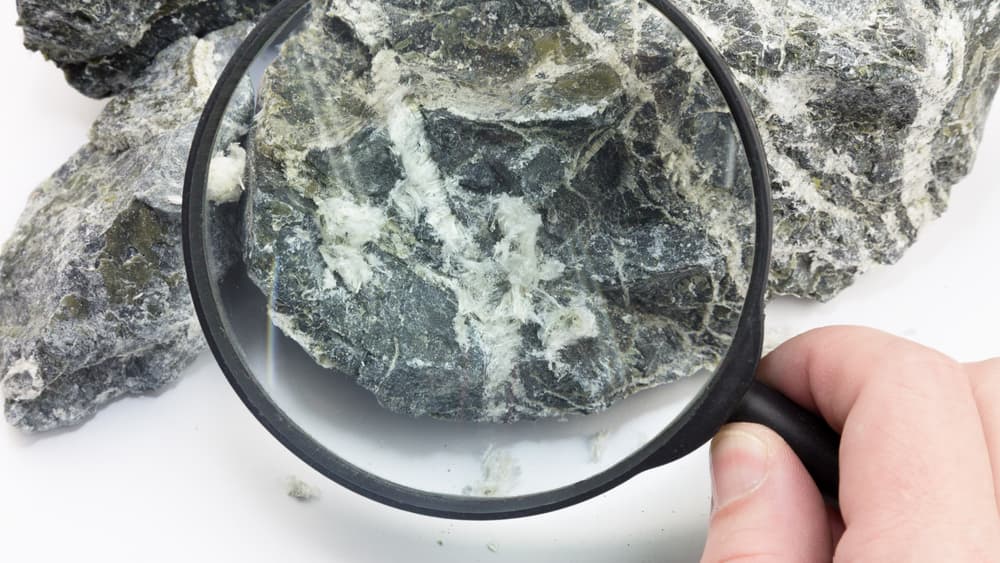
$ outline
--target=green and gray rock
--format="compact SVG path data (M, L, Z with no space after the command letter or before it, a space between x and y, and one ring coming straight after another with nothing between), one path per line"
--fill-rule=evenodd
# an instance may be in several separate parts
M349 3L325 16L318 12L287 44L261 86L261 108L251 133L247 257L251 277L269 297L273 321L321 364L353 378L376 395L382 405L397 412L463 420L505 421L599 411L640 389L713 367L727 348L747 284L745 262L753 237L748 168L723 100L679 33L664 34L651 10L640 11L635 30L586 21L585 15L551 2L446 2L424 3L418 11L405 2ZM603 32L638 34L648 69L603 48Z
M916 239L919 229L945 211L951 187L968 173L974 160L986 118L1000 79L1000 0L808 0L751 2L727 0L676 0L677 6L690 14L731 65L755 112L765 143L772 172L776 226L771 288L775 292L826 301L875 264L893 264Z
M287 44L265 82L260 120L252 134L248 255L251 276L271 298L275 323L321 363L355 378L391 410L449 418L503 420L597 410L638 389L673 379L714 362L723 350L746 278L746 184L712 163L725 161L731 129L696 60L679 60L670 26L645 2L567 0L478 2L329 0L308 27ZM771 288L776 293L827 300L873 264L894 262L913 241L920 227L943 211L948 190L969 168L999 76L1000 4L960 1L735 3L730 0L683 0L678 3L698 23L731 65L759 119L774 178L776 233ZM530 277L508 267L515 248L533 255L516 257Z
M197 120L220 70L251 27L245 22L211 34L202 40L186 36L163 51L131 88L110 101L91 131L92 140L33 193L12 238L4 245L0 258L0 382L7 422L23 430L39 431L79 422L105 403L123 394L154 391L172 380L204 347L201 331L191 305L180 246L180 204L185 165ZM236 100L246 110L233 112L224 142L235 140L241 127L245 132L252 108L250 91L244 88ZM238 253L236 231L219 232L219 248ZM218 225L234 225L235 203L218 209Z
M1000 76L1000 0L880 0L748 2L729 0L675 0L676 4L696 21L733 67L758 116L773 171L777 228L772 288L776 293L828 300L873 265L896 262L915 239L920 228L945 210L951 188L972 166L984 122ZM65 69L71 83L89 96L103 96L126 87L162 47L186 33L199 34L260 13L275 4L275 0L184 0L147 2L135 0L17 0L26 46L40 51ZM566 0L566 4L602 26L620 51L631 48L629 35L612 29L643 2ZM354 0L338 4L356 11L372 0ZM425 8L434 4L390 2L386 5Z
M276 4L276 0L17 0L19 23L23 27L26 47L40 52L63 69L70 84L88 96L102 97L127 89L161 50L182 37L189 35L202 36L212 31L246 20L254 19Z
M388 283L383 299L401 315L417 314L387 294L402 287L441 309L424 313L463 319L450 334L426 335L417 352L462 359L448 369L492 365L471 351L462 356L435 338L479 331L472 316L459 314L454 286L423 278L384 279L385 270L406 270L414 257L458 283L469 282L460 266L437 259L443 240L419 204L414 218L399 213L393 191L411 176L388 127L357 124L386 117L372 78L376 64L394 63L440 82L417 85L408 105L424 127L426 147L439 173L467 194L468 203L448 200L452 215L472 238L486 277L504 273L494 251L516 256L515 228L496 217L539 218L537 287L555 286L553 297L563 308L575 303L554 274L582 267L556 240L559 218L540 211L570 204L553 197L568 155L579 154L581 129L618 132L596 137L572 188L632 178L643 197L689 174L682 162L655 160L666 122L713 104L679 88L693 77L664 75L664 55L655 49L659 25L642 2L619 0L468 1L338 0L321 33L337 35L339 62L299 41L319 67L359 72L321 83L339 98L328 116L345 136L317 144L293 130L301 125L290 96L303 77L275 90L251 154L259 187L250 213L275 232L254 231L252 242L299 240L315 271L298 275L300 285L344 292L342 304ZM194 39L179 39L188 52L166 51L145 71L160 49L189 33L200 34L273 6L273 0L77 1L17 0L27 45L57 62L77 88L94 97L124 90L94 129L94 140L38 190L0 261L0 371L8 419L22 428L39 429L76 422L116 395L156 388L172 378L200 346L182 278L178 249L177 206L186 144L212 80L198 80L184 61L197 58ZM732 0L676 0L727 58L757 114L772 169L776 218L772 292L829 299L872 265L898 260L922 226L945 210L949 189L969 170L1000 75L1000 1L964 0L736 2ZM739 269L723 226L740 223L710 218L705 209L732 209L710 194L720 175L707 173L685 188L691 217L704 218L715 233L618 231L611 242L588 239L587 253L650 277L615 279L599 258L584 266L594 275L587 290L607 296L609 316L552 316L580 338L564 341L529 323L518 341L530 351L583 356L593 333L613 328L614 308L656 305L670 284L690 291L665 307L676 319L663 333L691 335L725 321L726 288L740 288ZM652 381L602 374L591 389L573 388L563 366L543 358L534 380L526 376L519 407L491 410L494 419L597 408ZM448 65L420 58L444 47L446 57L489 59L494 72L516 73L546 56L571 69L563 83L535 78L536 96L523 109L486 115L513 83L491 90L468 80L454 88ZM411 408L392 403L408 389L401 376L387 377L397 347L355 321L342 346L317 358L353 374L368 387L388 386L382 400L395 409L420 413L422 394ZM303 341L313 333L332 342L330 326L360 314L331 301L309 319L287 314L282 326ZM623 226L643 208L625 195L620 202L571 212ZM717 110L688 120L683 145L701 134L700 155L709 156L713 137L721 133ZM272 290L276 261L288 248L250 248L251 270L262 286ZM725 341L709 335L704 341L658 343L664 354L683 348L694 366ZM442 407L440 416L475 417L489 409L489 392ZM645 253L654 237L691 242L674 262ZM599 111L535 123L531 119L589 98ZM596 354L635 349L635 339L604 342ZM326 226L357 225L355 212L380 228L327 232ZM705 315L707 290L724 296L716 315ZM636 108L636 95L646 88L659 88L653 102ZM303 190L276 190L289 171ZM533 300L527 317L546 318L547 309ZM460 26L442 25L445 12L465 16ZM278 301L275 308L292 314L301 302ZM636 51L636 38L654 45L652 56ZM622 365L653 357L653 348L627 358ZM441 375L424 395L454 382ZM472 137L486 142L457 147L453 140ZM517 24L507 42L496 33ZM305 151L281 150L279 138ZM354 199L320 208L342 194ZM550 186L533 195L526 186ZM345 183L351 190L323 192Z

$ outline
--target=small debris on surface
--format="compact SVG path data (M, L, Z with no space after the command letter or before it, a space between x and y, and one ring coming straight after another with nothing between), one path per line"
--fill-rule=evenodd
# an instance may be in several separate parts
M499 548L497 544L495 543L488 543L486 547L489 551L494 553L498 552Z
M594 434L589 438L590 450L590 460L592 463L596 463L600 462L606 449L606 445L609 434L608 430L603 430Z
M482 479L475 483L467 486L463 490L463 494L469 496L490 497L503 496L510 492L516 485L521 471L520 467L509 451L502 449L497 449L491 444L483 455L481 466Z
M287 495L292 498L300 502L307 503L318 499L320 495L319 490L294 476L289 476L286 483Z

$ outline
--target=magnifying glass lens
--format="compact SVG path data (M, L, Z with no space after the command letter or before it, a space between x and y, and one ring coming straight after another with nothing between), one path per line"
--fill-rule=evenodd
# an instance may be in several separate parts
M225 366L240 391L265 395L276 420L306 437L295 446L336 462L327 470L349 481L362 474L389 487L490 502L557 491L593 479L610 479L637 463L636 454L670 430L672 421L714 376L733 341L746 296L754 254L754 196L748 159L731 110L693 44L658 10L648 3L484 2L363 2L304 3L258 46L240 84L224 102L223 127L210 132L215 146L206 177L191 193L204 200L203 231L213 242L206 266L226 343L235 353Z

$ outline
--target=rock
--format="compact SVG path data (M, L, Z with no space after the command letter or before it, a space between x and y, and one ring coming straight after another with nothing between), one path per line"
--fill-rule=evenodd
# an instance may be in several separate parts
M945 210L950 188L970 170L998 79L1000 9L996 1L960 0L848 1L738 2L731 0L675 0L675 4L695 20L734 68L757 114L772 168L777 222L772 287L774 293L826 300L847 286L872 265L894 263L914 241L920 228ZM143 2L136 0L17 0L26 46L40 51L64 68L71 83L89 96L103 96L124 88L164 45L187 33L199 34L262 12L277 0L177 0L169 2ZM622 0L600 3L585 0L566 0L592 20L604 20L607 30L640 3ZM628 36L618 33L617 47L627 47ZM359 7L365 2L352 0L342 5Z
M409 176L387 127L357 128L380 112L370 76L377 49L415 56L449 43L490 59L509 73L543 55L578 60L564 98L593 97L602 111L511 133L507 122L519 119L510 109L502 118L453 111L443 102L417 113L439 173L456 181L468 201L452 210L496 275L493 249L529 240L537 213L538 286L557 285L556 270L579 266L559 246L557 222L537 210L571 208L562 200L531 199L519 177L539 186L554 186L553 167L580 139L557 132L619 125L637 86L672 83L662 75L664 56L631 56L634 22L648 22L641 35L649 40L658 28L641 2L583 0L473 3L463 0L423 2L421 10L467 10L467 38L424 17L407 25L405 1L335 0L336 13L319 32L337 35L342 62L313 51L320 67L361 70L359 77L322 85L351 92L328 116L348 123L352 135L298 155L279 149L276 139L307 145L290 108L278 103L309 77L272 87L270 111L248 156L258 183L250 219L274 226L282 244L299 244L316 270L296 272L277 305L279 322L327 365L336 365L376 390L391 409L442 416L504 419L598 409L636 389L680 375L683 369L643 382L628 378L656 363L651 354L683 350L691 368L717 355L741 285L739 261L726 260L742 224L726 235L652 229L611 240L588 239L595 293L607 295L610 314L549 315L534 304L529 312L541 320L518 336L537 357L517 407L494 401L481 380L471 387L481 399L432 399L457 371L490 363L472 351L458 356L464 364L445 365L455 351L435 340L455 334L425 335L420 349L445 369L425 385L409 407L398 402L416 387L395 371L396 344L383 336L397 333L418 342L417 325L380 334L378 323L356 320L357 311L327 304L305 319L294 296L305 286L341 293L339 304L360 302L383 283L385 268L404 273L403 260L448 273L449 283L416 275L392 281L418 293L423 314L456 319L459 305L452 288L463 276L440 256L443 241L425 216L407 217L394 210L393 183ZM38 190L0 261L0 375L8 419L24 429L42 429L78 421L114 395L157 388L191 358L188 346L200 347L179 273L176 215L183 155L208 84L187 74L177 54L160 54L180 66L144 70L160 49L187 33L200 34L268 8L274 1L192 0L161 2L17 0L27 46L58 62L74 85L92 97L125 90L95 127L94 140ZM776 222L772 292L827 300L873 264L896 261L925 224L945 210L949 190L970 168L999 76L1000 3L959 0L736 2L732 0L676 0L728 59L757 116L772 167ZM661 332L591 350L627 307L655 308L663 287L689 287L690 295L666 307L679 320ZM589 369L572 359L613 355L617 348L649 363L621 378L601 377L592 389L569 389L571 401L556 398ZM612 69L582 64L560 14L575 14L573 33L598 29L639 82L626 81L608 52L598 58ZM634 176L653 179L662 167L647 155L652 140L609 136L591 158L608 164L621 156L651 160ZM650 277L616 280L608 268L647 269L645 249L662 239L691 242L689 252L655 263ZM304 186L327 185L331 178L350 178L356 190L348 194L276 191L282 165L290 164ZM249 247L251 274L270 290L278 250ZM230 200L242 153L230 149L213 192L219 201ZM704 156L720 131L709 115L682 126ZM663 98L630 116L635 131L654 131L664 125ZM595 185L623 172L610 164L576 171L583 185ZM514 50L487 32L514 21L526 29ZM372 301L414 315L390 284ZM483 216L501 209L530 221L520 231ZM683 212L700 220L717 200L691 198ZM328 233L321 226L356 225L356 217L381 228ZM453 131L489 141L466 148L448 142ZM530 146L542 147L517 170L507 165ZM430 77L447 84L447 69L426 61ZM383 234L401 223L412 230L412 240ZM711 315L704 314L708 290L723 297ZM127 86L138 77L167 77L155 86ZM353 323L347 340L329 330L343 321ZM113 241L124 231L142 234L133 245ZM600 206L602 222L628 218L607 216L623 206ZM573 308L565 287L554 293L561 306ZM628 236L634 245L617 255L612 248ZM557 320L563 331L544 330L545 318ZM365 18L385 13L403 18L384 22ZM322 354L307 338L316 333L324 341ZM250 243L266 242L267 233L257 229ZM307 208L320 200L331 202L319 212ZM406 367L428 376L427 365ZM626 198L624 210L642 209ZM286 237L297 224L306 230Z
M186 35L199 36L243 20L252 20L276 4L278 0L155 0L17 0L19 23L24 31L24 43L27 48L40 52L63 69L70 84L88 96L101 97L116 93L128 87L163 48Z
M433 1L416 6L396 1L328 0L329 13L292 41L269 76L250 155L254 188L249 219L251 276L272 297L276 323L322 364L353 376L391 410L449 418L504 420L600 410L624 395L712 364L725 347L742 286L745 224L731 219L748 206L719 187L717 175L691 175L687 193L663 178L668 139L682 139L699 159L718 158L710 149L727 131L699 97L705 90L658 43L670 35L664 20L643 2L567 0L532 3ZM920 227L945 209L947 190L969 169L998 79L998 6L962 1L735 3L730 0L683 0L678 4L698 23L731 65L757 115L773 172L776 230L771 292L828 300L873 264L894 262L913 241ZM508 291L554 295L559 314L530 300L497 331L492 311L508 304ZM500 267L496 251L535 246L527 288ZM591 261L584 265L566 250L567 226ZM568 272L597 282L576 296L565 281ZM563 182L598 204L586 210L559 188ZM591 166L566 166L587 142ZM711 233L664 228L664 224L712 225ZM469 275L455 255L486 269ZM652 257L650 247L691 250ZM485 296L462 294L467 285L488 288ZM537 70L545 56L558 59L554 69ZM682 177L690 171L673 159L669 169ZM308 105L315 92L326 93L315 106ZM678 288L691 288L691 295L679 299Z
M505 421L599 411L632 392L714 366L727 348L744 293L752 220L748 171L720 96L678 35L645 25L659 16L646 9L635 32L654 47L643 71L600 47L599 32L633 33L619 20L586 28L583 15L553 2L453 2L425 4L417 11L401 1L372 5L345 1L330 17L314 12L306 27L286 43L261 85L261 110L250 133L246 254L250 276L269 298L273 322L321 364L355 379L391 411L449 419ZM734 151L733 165L718 152Z
M132 87L110 101L92 129L92 140L32 194L15 232L0 254L0 384L7 421L18 428L36 432L79 422L103 404L123 394L153 391L171 381L205 346L190 300L180 245L180 204L185 165L198 117L221 69L251 27L243 22L202 38L184 37L163 51ZM236 99L246 111L234 111L222 142L224 147L246 129L252 110L250 90L242 89ZM234 203L217 209L219 225L232 224L238 214ZM232 253L239 240L219 235L220 252Z
M676 0L676 5L692 17L731 64L751 103L762 132L772 172L776 224L772 292L822 300L830 299L873 265L894 263L915 240L921 227L945 211L950 188L970 170L1000 75L1000 1L956 0L741 2L730 0Z

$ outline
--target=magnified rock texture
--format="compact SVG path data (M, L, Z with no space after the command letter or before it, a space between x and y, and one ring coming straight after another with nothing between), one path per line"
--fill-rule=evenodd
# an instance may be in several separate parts
M24 31L24 43L27 48L40 52L63 69L70 84L88 96L101 97L116 93L130 86L160 50L186 35L201 35L242 21L253 19L277 4L275 0L17 0L19 23Z
M789 2L737 2L733 0L675 0L676 5L695 20L733 68L757 114L774 174L777 237L772 287L776 293L825 300L836 294L872 265L895 262L915 239L920 227L944 211L951 187L969 171L998 79L1000 9L996 1L962 0L908 0L896 2L797 0ZM44 54L65 69L69 82L88 95L99 97L125 88L163 46L187 33L199 34L263 12L277 0L186 0L148 2L128 0L17 0L26 46ZM565 3L615 37L615 49L630 48L628 35L612 28L643 2L569 0ZM353 0L344 5L360 13L368 0Z
M638 389L674 379L717 361L739 308L748 250L746 167L722 104L695 57L679 55L677 33L644 2L381 2L330 0L286 47L265 81L261 116L253 133L249 255L251 274L271 299L276 323L322 364L349 373L392 410L450 418L503 420L597 410ZM777 293L827 300L872 264L894 262L915 238L919 227L944 210L948 187L968 170L998 78L998 7L958 2L843 3L793 2L777 6L714 0L680 2L732 66L758 117L773 173L776 234L771 289ZM741 170L725 175L735 156Z
M0 386L7 421L18 428L35 431L76 423L94 412L99 406L123 394L153 391L170 381L206 347L189 297L180 245L180 203L185 166L197 119L222 67L250 29L250 24L238 24L200 39L185 37L164 50L131 88L110 101L91 131L92 140L33 193L14 234L0 252ZM237 252L236 204L217 208L220 254ZM244 110L231 113L222 147L245 129L253 109L249 89L242 89L236 102Z
M637 390L714 366L728 347L745 292L753 219L748 167L725 104L691 48L678 33L666 34L650 9L635 14L636 19L587 22L583 14L551 2L430 2L417 11L404 2L336 6L326 15L316 10L306 27L286 44L261 86L261 108L251 133L247 256L251 276L269 297L275 323L323 365L352 376L394 412L469 420L504 421L598 411ZM642 62L606 48L605 33L637 34L643 46Z
M375 65L436 80L402 96L425 130L421 142L449 191L461 189L482 210L448 197L450 213L476 245L475 259L490 266L483 275L509 274L506 260L528 243L535 224L536 275L528 277L530 311L519 341L547 374L522 389L528 408L510 411L466 398L440 408L439 416L508 418L595 408L649 382L607 378L559 403L566 368L549 360L583 353L593 333L615 327L584 314L564 318L564 331L542 331L548 310L537 298L537 287L561 286L555 272L592 272L587 290L605 297L612 309L648 305L664 277L687 259L698 267L667 282L691 288L689 296L669 304L673 334L693 334L691 326L711 327L726 315L702 317L708 284L714 293L740 284L719 229L732 221L709 214L718 201L696 197L697 188L719 185L719 178L688 186L686 206L699 218L708 217L709 236L681 228L652 235L693 241L690 249L673 248L674 264L646 253L653 238L632 237L632 254L610 254L614 266L640 271L657 262L648 279L608 277L607 253L632 233L615 210L644 210L631 199L591 207L589 216L619 227L614 240L585 248L594 259L585 265L560 248L553 232L562 217L580 211L558 197L552 170L566 177L570 155L599 166L573 168L573 189L631 174L643 199L666 183L643 189L638 182L659 176L676 188L688 170L675 160L655 161L663 123L712 103L695 97L671 99L690 76L667 76L663 53L637 54L635 40L656 44L662 29L643 2L575 0L448 2L336 0L321 32L336 35L341 62L317 53L317 65L359 73L323 84L329 96L348 92L326 118L348 123L352 136L317 143L291 131L303 123L279 103L292 92L275 87L262 133L301 144L303 155L269 149L266 137L250 148L260 189L251 213L262 211L280 232L299 221L325 291L370 292L384 283L416 288L460 334L463 317L469 344L479 337L476 316L459 309L453 284L383 279L409 250L455 283L477 286L456 261L436 263L442 239L421 198L403 215L395 183L414 177L388 127L386 104L376 99ZM214 77L192 73L196 36L263 11L275 0L82 1L17 0L26 46L40 51L65 70L71 85L94 97L120 92L94 130L94 139L37 191L0 259L0 374L8 421L34 431L74 423L117 394L155 389L173 377L201 346L189 308L179 261L177 215L184 154L198 113ZM970 169L1000 74L1000 1L965 0L735 2L731 0L675 0L721 51L755 111L771 166L776 227L771 292L828 300L873 264L897 261L923 225L944 211L950 188ZM591 77L562 84L521 73L540 96L527 101L520 116L508 106L498 117L487 112L514 82L491 89L454 77L430 55L445 46L446 57L490 60L493 74L518 72L545 59ZM349 338L377 342L336 351L337 361L369 387L398 385L399 375L375 384L392 363L396 346L355 325ZM277 193L273 188L290 171L300 186L350 184L348 204L319 206L335 193ZM237 177L243 153L235 146L218 169L229 171L215 198L228 201L239 196ZM684 144L721 135L717 110L689 120ZM273 287L276 251L263 245L250 251L259 284ZM302 339L332 323L316 314L312 320L288 317L284 326ZM587 128L617 133L588 140L597 152L581 152L578 133ZM538 120L553 108L581 109L589 95L595 111ZM433 15L464 10L467 22L451 29ZM101 264L139 281L104 281ZM391 233L399 224L418 228L411 242ZM355 125L372 114L383 123L364 132ZM494 365L469 350L463 360L474 366ZM508 23L517 27L507 43L495 36ZM636 105L653 86L660 86L651 105ZM693 346L692 358L720 343L706 335L710 344ZM571 295L555 290L554 300L572 309ZM390 407L401 387L379 393ZM438 343L429 343L417 352L449 352ZM337 226L379 225L379 229L341 231ZM492 297L510 288L483 283ZM186 55L167 48L173 42L189 46ZM458 138L487 141L458 147ZM581 229L596 229L596 219L581 222ZM234 231L236 218L216 221ZM378 350L344 360L357 349ZM358 186L391 185L366 193Z

